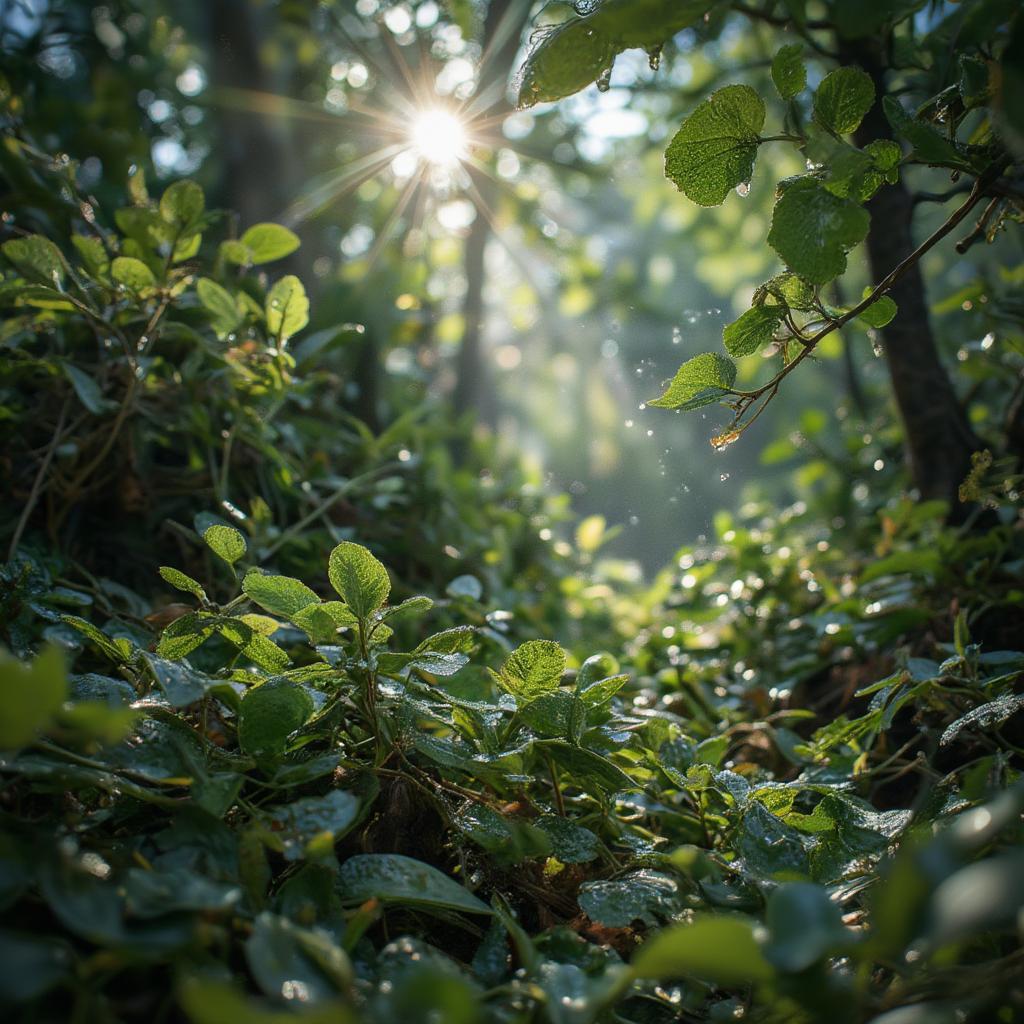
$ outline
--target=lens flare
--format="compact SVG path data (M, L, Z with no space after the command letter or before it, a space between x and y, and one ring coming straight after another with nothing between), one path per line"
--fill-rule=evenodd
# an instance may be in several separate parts
M468 140L465 127L458 117L445 109L431 108L419 112L415 117L411 126L410 139L413 151L423 162L442 167L456 165L467 156Z

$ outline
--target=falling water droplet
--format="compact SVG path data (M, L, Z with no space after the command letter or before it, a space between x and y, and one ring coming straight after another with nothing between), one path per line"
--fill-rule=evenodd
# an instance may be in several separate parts
M680 344L682 339L682 331L678 326L674 326L672 330L672 343L676 345Z

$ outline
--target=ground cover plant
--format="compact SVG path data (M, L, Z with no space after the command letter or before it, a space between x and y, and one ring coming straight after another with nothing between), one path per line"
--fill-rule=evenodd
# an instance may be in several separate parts
M595 82L604 96L616 61L646 50L653 82L677 97L701 51L713 71L645 143L673 185L701 207L738 202L766 145L795 147L766 200L763 244L782 262L723 333L725 353L689 357L644 417L723 404L732 420L715 429L713 445L732 453L783 406L781 433L762 450L764 473L792 467L788 494L751 483L744 502L715 512L700 537L681 534L669 565L643 580L602 514L578 518L524 455L478 425L492 421L474 315L481 315L486 239L477 225L466 228L460 373L447 397L431 389L431 371L444 383L441 346L415 340L422 377L411 385L406 360L382 356L384 326L338 318L339 310L374 310L344 272L332 277L317 235L243 193L244 219L218 206L218 183L180 174L146 174L134 114L117 93L95 114L128 127L123 150L105 140L104 160L139 165L91 183L74 98L55 96L52 77L79 59L155 95L168 73L188 97L198 65L190 30L161 4L0 6L0 37L12 78L0 91L0 1002L6 1019L28 1022L1012 1022L1024 1018L1024 307L1020 303L1022 21L1015 5L604 1L533 9L528 3L232 5L233 55L293 45L298 68L324 65L330 83L366 84L366 54L377 42L412 48L421 28L438 45L477 40L481 93L510 117L503 86L513 73L519 104L557 103ZM428 134L412 132L424 190L431 174L477 198L487 160L431 108ZM397 309L420 311L434 280L409 269L428 228L412 221L398 243L388 227L404 215L360 184L359 202L379 202L380 254L394 248ZM837 336L853 415L835 379L830 418L799 389ZM851 337L877 344L886 372L860 378ZM387 353L406 351L424 325L403 322ZM230 122L250 93L219 92ZM927 230L912 222L915 210L944 208ZM984 246L1006 256L994 265L974 263Z

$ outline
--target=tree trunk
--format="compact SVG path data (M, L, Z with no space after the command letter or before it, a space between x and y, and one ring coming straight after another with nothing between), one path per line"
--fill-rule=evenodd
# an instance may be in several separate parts
M971 454L981 446L969 423L964 408L941 361L929 320L926 293L919 265L912 266L888 292L899 308L896 317L879 333L903 427L907 458L912 479L922 498L948 500L954 518L958 507L958 488L970 469ZM872 220L867 245L872 281L879 282L914 249L913 228L914 201L903 179L895 185L884 185L867 205ZM842 42L840 49L841 62L859 64L875 82L877 100L854 135L859 146L876 139L893 137L880 100L886 94L885 71L870 43Z
M484 264L485 252L491 235L490 214L479 208L465 244L464 263L467 286L463 307L464 332L458 355L453 401L458 414L471 409L483 423L494 425L497 409L489 372L482 352L483 290L486 275ZM530 0L490 0L482 32L482 47L485 61L478 86L478 93L484 93L507 80L530 10ZM497 193L494 182L485 174L470 169L479 201L488 211L493 208ZM478 112L477 116L485 115L490 120L511 109L504 89L499 98L485 111Z

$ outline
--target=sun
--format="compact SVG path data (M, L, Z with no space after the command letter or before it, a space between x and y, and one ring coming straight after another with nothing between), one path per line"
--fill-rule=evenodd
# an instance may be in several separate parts
M427 108L418 112L411 123L410 138L413 151L424 162L441 167L457 165L467 156L469 142L465 126L455 114L442 108Z

